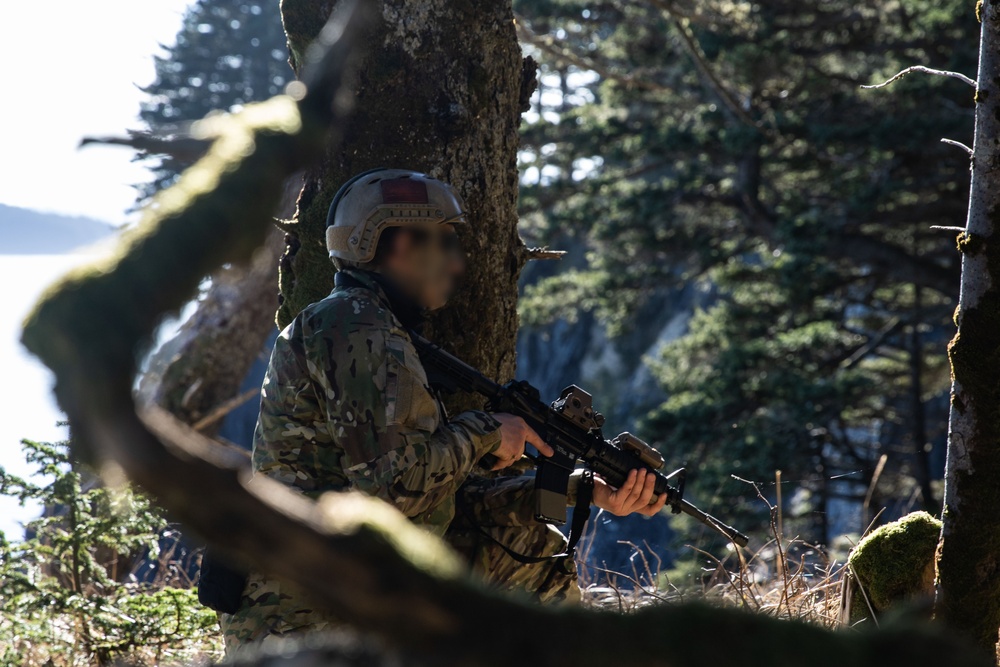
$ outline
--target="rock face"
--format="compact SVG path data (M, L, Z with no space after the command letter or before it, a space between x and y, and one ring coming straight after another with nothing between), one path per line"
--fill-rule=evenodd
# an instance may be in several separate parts
M665 288L651 295L636 320L638 324L614 339L609 339L605 328L592 313L582 312L574 323L560 320L544 326L520 328L517 346L517 378L526 380L538 388L544 400L555 400L566 385L575 384L593 394L595 407L606 416L605 436L613 436L623 431L635 432L647 413L665 400L666 395L650 372L644 359L656 355L661 347L687 333L689 321L696 308L706 306L712 295L690 283L679 289ZM596 528L581 544L580 553L584 558L591 579L603 579L602 570L618 572L634 578L645 573L645 565L636 547L644 552L648 562L662 561L662 568L669 568L675 556L669 546L673 534L666 515L648 519L639 516L622 518L595 513ZM548 275L582 263L584 248L575 246L559 248L570 252L563 262L536 262L528 265L522 273L522 287ZM668 467L675 468L684 463L683 452L664 452ZM631 583L619 577L618 584L627 588Z
M851 553L848 562L852 576L863 591L856 590L847 602L845 613L851 623L869 616L868 602L877 614L890 608L895 603L928 598L934 594L935 554L941 531L942 522L924 511L912 513L894 522L882 526L863 539Z

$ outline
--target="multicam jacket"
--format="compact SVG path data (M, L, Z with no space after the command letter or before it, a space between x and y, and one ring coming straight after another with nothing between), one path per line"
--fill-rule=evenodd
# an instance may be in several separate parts
M429 389L427 377L414 348L383 287L375 277L363 271L348 271L350 280L342 280L328 297L304 309L277 338L262 389L260 415L254 439L253 469L314 497L326 491L356 488L391 503L411 519L442 536L455 515L456 493L481 457L495 450L500 444L499 422L483 411L468 411L446 420L442 408Z

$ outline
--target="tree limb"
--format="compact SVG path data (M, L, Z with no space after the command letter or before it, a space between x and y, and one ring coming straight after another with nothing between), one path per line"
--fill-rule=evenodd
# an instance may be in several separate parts
M595 72L604 79L616 81L623 84L627 87L653 91L668 91L669 88L653 81L614 71L594 58L588 58L575 53L570 49L558 45L554 39L549 36L538 35L529 28L524 18L518 15L515 22L518 38L523 42L530 44L545 53L553 57L556 61L575 66L582 70Z
M943 143L950 145L955 146L963 150L972 157L974 151L968 146L958 141L946 138L942 138L940 141Z
M859 86L863 89L876 89L885 87L911 73L916 72L949 77L958 79L975 88L978 86L976 81L958 72L939 70L929 68L924 66L916 65L904 69L899 72L880 84L864 85Z

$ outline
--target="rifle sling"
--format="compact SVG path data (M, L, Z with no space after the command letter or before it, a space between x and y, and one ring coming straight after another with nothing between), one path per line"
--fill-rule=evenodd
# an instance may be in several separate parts
M566 550L559 554L543 556L532 556L520 553L512 549L498 540L474 519L468 509L463 505L462 510L467 520L480 533L503 550L508 555L516 561L523 564L534 564L555 559L568 559L572 560L575 556L575 551L592 511L593 485L593 473L588 469L584 473L579 485Z

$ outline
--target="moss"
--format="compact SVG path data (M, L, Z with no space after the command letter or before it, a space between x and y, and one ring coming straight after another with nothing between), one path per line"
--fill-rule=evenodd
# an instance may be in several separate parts
M877 529L863 539L851 553L848 561L851 571L863 588L876 611L886 611L893 603L933 593L934 557L942 526L941 521L922 511L913 513ZM855 608L866 608L862 600Z

